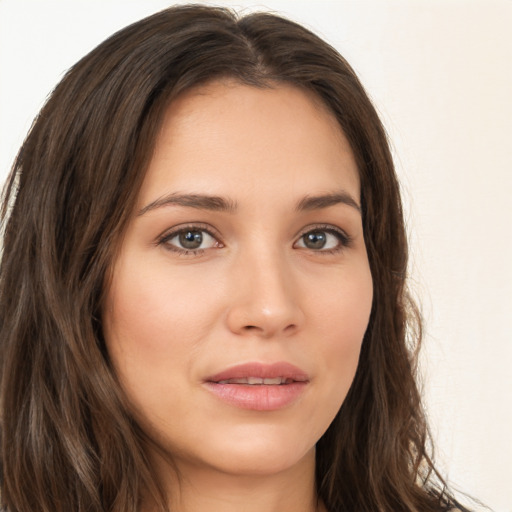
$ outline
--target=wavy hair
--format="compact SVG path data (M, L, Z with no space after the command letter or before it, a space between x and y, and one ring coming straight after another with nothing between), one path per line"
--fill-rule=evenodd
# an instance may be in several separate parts
M148 496L166 511L164 495L146 455L147 437L137 424L112 369L103 338L100 312L106 282L150 159L165 107L182 92L225 76L255 87L272 87L284 82L314 93L336 117L354 152L360 175L363 225L374 288L374 301L355 380L337 416L317 445L316 478L318 495L330 512L355 511L441 511L456 505L429 457L428 432L415 379L416 352L421 336L419 317L406 292L407 246L399 189L385 131L356 74L338 52L304 27L272 14L258 13L240 17L228 9L191 5L167 9L115 33L70 69L44 105L19 152L6 186L2 214L4 247L0 270L0 472L2 509L9 512L136 511Z

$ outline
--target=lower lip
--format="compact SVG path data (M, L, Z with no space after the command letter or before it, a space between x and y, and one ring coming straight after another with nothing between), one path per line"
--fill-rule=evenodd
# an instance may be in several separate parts
M223 384L212 382L206 382L205 385L209 391L225 402L231 405L239 408L260 411L270 411L282 409L292 404L300 398L306 388L307 382L301 382L297 381L289 384L275 385L256 385L234 384Z

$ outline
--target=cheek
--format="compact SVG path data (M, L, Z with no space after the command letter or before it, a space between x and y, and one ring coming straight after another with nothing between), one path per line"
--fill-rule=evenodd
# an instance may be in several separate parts
M304 432L308 431L308 438L317 440L323 435L342 405L352 384L358 365L362 341L367 328L372 302L373 292L371 276L369 270L362 267L360 272L351 273L350 278L345 274L344 279L333 279L321 292L310 295L310 319L315 337L308 341L315 346L310 353L316 360L317 373L314 380L316 398L312 411L308 411L309 417L316 420L304 423Z
M212 304L205 301L198 301L196 283L185 282L177 276L169 275L168 268L156 264L148 265L141 260L128 261L120 258L117 263L103 313L104 334L109 355L122 386L134 408L135 414L144 413L138 419L149 428L154 420L161 416L164 403L171 406L169 389L173 389L172 408L180 407L180 395L178 391L188 379L197 349L209 328L209 321L213 314L208 315L207 310L212 311Z
M358 364L362 341L367 328L372 306L373 294L372 278L368 266L361 265L352 272L349 276L345 275L343 279L333 280L324 293L312 295L312 301L315 305L316 310L314 316L319 337L324 343L319 343L326 375L330 376L326 381L340 406L353 380Z
M373 298L373 286L371 274L368 266L361 264L350 269L350 272L345 272L338 278L332 278L326 281L322 290L310 295L311 308L316 308L313 317L324 334L324 338L330 340L333 345L333 349L350 350L354 345L359 346L366 330L370 315Z
M106 327L106 336L113 348L117 345L122 346L125 353L132 351L142 355L144 359L154 358L159 361L168 354L176 355L176 351L184 346L189 352L191 348L201 337L201 333L206 333L217 314L216 305L211 299L212 294L202 293L199 287L200 283L184 279L174 273L169 273L169 266L146 265L142 262L126 263L121 261L116 269L104 314L104 323Z

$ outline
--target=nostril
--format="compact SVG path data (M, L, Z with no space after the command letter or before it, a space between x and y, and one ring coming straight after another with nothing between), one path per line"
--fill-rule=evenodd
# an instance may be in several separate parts
M271 336L275 333L274 329L266 329L263 327L255 325L247 325L242 328L245 333L252 333L260 335L264 335L266 337ZM289 334L293 333L297 327L296 324L289 324L281 331L282 333Z
M288 332L293 331L295 330L297 326L295 324L291 324L287 326L284 330L285 333L290 333Z

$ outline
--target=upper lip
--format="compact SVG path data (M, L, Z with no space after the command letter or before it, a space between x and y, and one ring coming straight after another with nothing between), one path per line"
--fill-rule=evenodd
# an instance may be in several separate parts
M308 374L296 366L287 362L265 363L255 362L251 362L230 367L205 379L206 382L212 382L217 383L221 381L225 381L235 379L242 379L250 377L265 379L271 379L280 378L284 381L290 381L307 382L309 379Z

